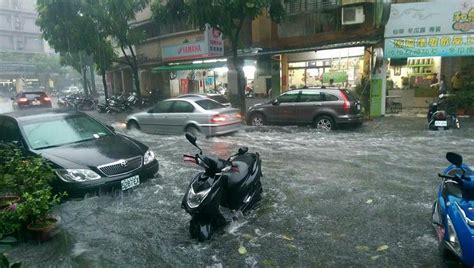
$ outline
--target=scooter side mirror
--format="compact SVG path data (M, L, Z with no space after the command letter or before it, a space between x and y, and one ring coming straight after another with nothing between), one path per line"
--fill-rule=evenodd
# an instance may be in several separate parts
M197 140L197 139L194 135L190 133L186 133L185 136L186 138L192 145L197 146L196 142Z
M185 135L186 139L194 146L200 150L200 154L202 154L202 150L197 144L197 142L196 144L197 139L194 135L188 132Z
M457 167L462 168L463 160L462 156L458 154L452 152L448 152L446 155L446 157L449 162Z
M241 155L242 155L248 152L248 147L241 147L240 149L239 147L238 154Z

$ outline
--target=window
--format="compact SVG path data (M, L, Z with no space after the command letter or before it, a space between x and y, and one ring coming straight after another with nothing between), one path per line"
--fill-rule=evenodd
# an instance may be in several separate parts
M324 99L323 100L324 95L322 95L322 93L318 91L303 91L300 100L300 102L314 102L323 101Z
M20 132L18 127L16 123L13 121L9 119L5 119L2 124L0 121L0 129L2 129L2 131L0 131L0 142L5 143L18 143L20 140Z
M211 110L225 108L225 106L219 103L212 100L203 99L195 102L201 107L206 110Z
M40 149L50 147L55 147L72 143L77 143L89 140L97 139L103 136L112 135L111 131L87 116L72 116L64 118L56 118L45 121L40 121L26 124L22 126L25 134L25 138L33 149Z
M278 97L278 102L281 103L290 103L297 102L299 94L302 93L299 91L293 91L282 95Z
M323 100L326 101L338 101L339 99L339 98L332 94L328 93L321 93L323 97Z
M193 105L187 102L183 101L176 101L173 106L171 112L176 113L192 113L194 112L194 108Z
M159 103L149 112L154 113L169 113L172 105L174 103L171 101L164 101Z

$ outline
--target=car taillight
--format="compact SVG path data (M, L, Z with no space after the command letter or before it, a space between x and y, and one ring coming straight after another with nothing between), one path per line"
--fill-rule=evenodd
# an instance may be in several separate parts
M48 97L44 97L44 101L49 101L52 100Z
M26 98L21 98L20 97L19 102L28 102L28 99Z
M343 90L340 90L340 95L344 102L343 105L343 109L346 113L349 112L350 107L350 103L347 95Z
M240 113L236 113L235 116L235 118L239 119L243 118L242 117Z
M213 116L212 117L210 121L213 123L225 122L227 120L227 116L218 114Z

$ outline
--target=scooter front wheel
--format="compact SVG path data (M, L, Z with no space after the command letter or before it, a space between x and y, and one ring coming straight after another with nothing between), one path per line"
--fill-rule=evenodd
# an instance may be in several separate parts
M211 224L200 223L195 220L191 220L189 228L190 234L192 238L197 238L199 242L203 242L208 240L211 238L212 232L211 234L212 229Z

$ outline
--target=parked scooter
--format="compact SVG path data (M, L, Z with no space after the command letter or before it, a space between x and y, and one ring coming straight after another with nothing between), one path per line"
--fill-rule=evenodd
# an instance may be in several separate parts
M444 94L440 94L438 100L430 104L429 107L427 117L429 130L439 130L456 129L460 129L460 123L458 118L454 111L450 106L450 102L449 102L448 98L455 95Z
M225 160L214 157L202 155L202 151L196 143L196 137L189 133L185 133L188 141L200 150L200 153L194 156L184 155L184 161L191 162L197 164L206 170L198 174L192 179L182 201L182 208L192 216L189 228L190 234L192 238L196 238L201 242L209 239L216 229L232 221L234 216L245 212L256 204L261 199L262 187L260 179L262 175L261 168L261 160L258 153L248 153L248 148L244 147L239 149L238 153Z
M454 153L447 153L446 158L452 164L437 176L444 178L439 189L437 200L434 202L432 216L432 223L436 233L440 249L443 253L443 255L449 252L460 259L463 263L469 267L474 267L474 174L470 168L463 164L462 156Z

